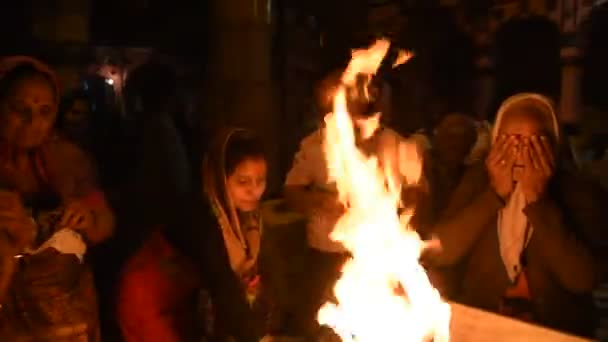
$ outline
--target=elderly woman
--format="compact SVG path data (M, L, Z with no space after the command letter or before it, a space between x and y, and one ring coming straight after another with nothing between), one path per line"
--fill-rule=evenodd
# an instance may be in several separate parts
M499 111L492 135L493 144L484 167L473 166L467 171L452 197L447 209L432 230L441 243L441 248L429 251L423 258L433 272L441 272L443 266L449 270L458 269L460 275L442 292L450 298L468 305L534 322L580 335L589 335L593 326L591 292L596 284L597 275L592 246L593 231L606 226L606 216L602 211L604 207L595 196L593 189L574 175L568 174L560 166L558 155L560 134L552 103L542 96L535 94L520 94L506 100Z
M79 148L53 135L59 90L53 74L48 67L33 59L22 57L4 59L0 65L0 192L0 251L2 267L0 274L0 334L4 339L13 341L22 338L59 341L77 338L91 340L98 338L97 309L91 274L84 258L88 246L99 242L110 236L113 230L113 216L96 184L92 164Z
M137 253L128 261L119 285L118 316L125 341L192 341L200 332L195 328L208 327L206 334L224 341L227 336L233 336L238 341L254 341L265 332L264 321L255 318L263 318L262 311L255 315L256 310L265 308L258 295L260 280L258 268L258 259L262 226L258 208L266 184L267 164L260 142L248 132L240 129L229 129L219 135L203 165L203 189L188 203L184 203L185 212L174 223L162 228L148 239ZM194 319L196 309L192 304L200 285L204 288L205 297L210 293L211 305L202 305L207 311L197 324Z

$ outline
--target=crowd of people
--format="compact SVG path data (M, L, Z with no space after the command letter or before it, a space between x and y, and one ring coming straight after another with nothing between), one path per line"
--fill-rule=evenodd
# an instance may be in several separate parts
M318 330L316 315L322 303L328 299L349 252L328 236L344 210L334 184L328 180L327 163L323 153L324 123L320 116L318 129L304 138L283 184L286 207L305 216L310 269L305 270L312 285L300 294L304 303L289 323L266 283L267 271L259 267L265 225L261 209L269 168L262 141L250 130L233 127L215 129L207 144L193 144L195 135L179 125L177 78L168 66L149 62L131 73L124 88L126 109L135 121L129 134L120 135L120 144L108 144L99 122L115 125L115 120L94 120L88 95L76 92L64 98L51 68L32 58L14 57L0 62L0 336L6 341L230 341L247 342L278 335L313 336ZM553 102L540 94L521 93L504 100L492 124L458 113L445 115L432 132L403 137L385 124L370 137L357 135L356 144L363 153L377 156L396 178L408 177L399 170L399 148L404 144L415 147L424 162L422 179L402 190L402 206L416 209L411 223L424 239L438 238L442 247L427 249L420 258L432 282L446 299L582 336L591 336L596 323L591 291L604 279L603 231L608 223L606 190L580 171L559 125ZM334 74L319 87L318 112L325 112L338 79ZM388 113L392 94L387 89L377 106ZM365 118L353 112L355 126Z

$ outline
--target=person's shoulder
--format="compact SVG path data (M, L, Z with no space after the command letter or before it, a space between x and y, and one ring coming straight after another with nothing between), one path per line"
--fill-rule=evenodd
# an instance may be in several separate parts
M479 190L488 184L489 180L485 163L485 161L477 161L467 166L461 179L460 183L466 184L468 186L475 188Z
M84 150L75 143L68 139L61 136L54 136L46 142L43 146L44 149L51 151L60 153L79 154L84 154Z
M408 144L415 144L420 148L424 150L429 149L431 144L430 140L426 134L422 131L418 131L408 136L404 136L399 133L393 129L386 127L382 129L381 134L386 138L396 139L397 141Z
M324 138L323 134L324 134L322 129L318 129L313 132L302 139L300 143L300 147L299 151L304 153L310 156L315 155L319 155L323 153L323 144Z
M319 128L314 131L306 136L301 140L301 146L310 146L321 145L323 141L323 130Z
M381 127L379 134L384 137L387 137L400 139L404 139L404 137L395 130L389 127L383 126L385 127Z
M41 149L48 162L52 163L56 162L62 164L65 166L75 163L80 165L83 163L90 163L91 161L84 149L67 139L56 135L44 144Z
M471 175L475 177L483 176L487 175L485 161L479 161L475 162L467 166L465 170L465 174Z

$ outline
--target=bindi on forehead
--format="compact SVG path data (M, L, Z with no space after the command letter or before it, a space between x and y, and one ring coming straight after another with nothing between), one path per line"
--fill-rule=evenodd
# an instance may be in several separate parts
M42 79L38 80L34 79L24 80L16 85L13 91L13 96L16 100L38 104L55 104L55 95L53 87L47 82Z

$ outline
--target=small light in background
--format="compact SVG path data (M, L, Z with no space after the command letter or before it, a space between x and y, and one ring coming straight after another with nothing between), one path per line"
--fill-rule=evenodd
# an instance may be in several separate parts
M112 78L108 78L107 77L106 82L108 85L112 85L114 84L114 80Z

